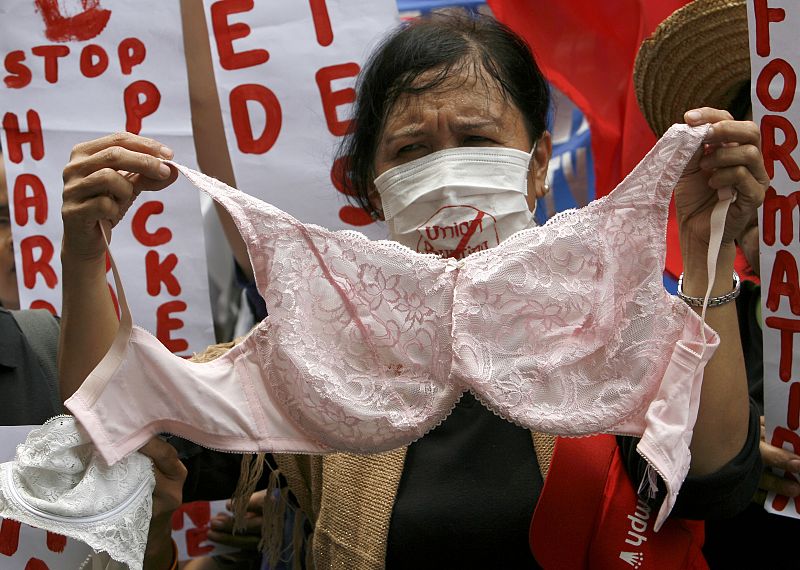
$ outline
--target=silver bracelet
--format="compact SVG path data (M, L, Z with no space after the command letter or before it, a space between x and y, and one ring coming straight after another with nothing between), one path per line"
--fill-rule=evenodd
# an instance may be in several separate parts
M733 273L733 290L721 296L716 297L712 297L708 299L707 307L713 307L723 305L735 300L739 296L741 289L740 278L735 270ZM683 293L683 272L678 279L677 296L688 305L695 307L702 307L704 303L704 298L688 296Z

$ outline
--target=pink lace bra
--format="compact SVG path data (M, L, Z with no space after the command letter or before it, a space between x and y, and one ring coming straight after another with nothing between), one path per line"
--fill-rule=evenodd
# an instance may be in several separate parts
M614 192L580 209L561 213L543 226L520 231L493 249L476 253L458 262L416 252L391 241L371 241L357 232L328 230L301 222L276 208L186 167L175 165L190 181L229 210L246 242L259 289L271 313L245 340L216 361L199 365L170 354L151 334L132 324L121 282L117 284L124 317L111 350L66 404L89 433L103 457L112 465L160 432L171 432L211 448L240 452L381 452L411 443L443 421L466 389L503 418L532 430L568 436L608 433L642 436L638 449L669 488L657 525L666 517L689 467L689 445L698 408L703 367L718 344L718 337L682 302L667 293L662 284L668 204L674 186L708 129L674 125Z

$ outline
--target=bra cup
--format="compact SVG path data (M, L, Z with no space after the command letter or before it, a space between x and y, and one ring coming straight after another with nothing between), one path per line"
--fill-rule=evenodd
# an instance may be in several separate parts
M605 218L607 207L601 202L560 215L558 224L523 230L490 251L470 258L456 289L454 308L454 376L460 376L482 402L505 418L530 429L538 429L546 416L560 416L559 426L562 430L564 413L585 414L578 406L581 395L575 389L576 373L586 369L585 362L603 355L614 332L613 283L614 274L607 244L598 228ZM584 379L589 384L600 384L600 380Z
M674 311L675 300L663 289L662 274L667 203L682 166L674 164L674 153L681 150L677 135L674 140L665 139L613 193L579 210L563 212L541 227L520 231L493 250L469 257L454 300L454 375L460 375L482 401L506 419L536 431L568 435L608 431L624 416L642 417L647 409L641 394L654 396L684 324Z
M377 242L395 263L374 262L376 242L367 242L348 233L311 228L306 235L310 248L300 251L294 248L290 259L278 249L272 252L273 267L280 267L280 279L270 279L270 315L254 334L262 337L256 342L269 391L285 404L291 418L312 437L333 448L348 448L372 452L394 449L424 435L447 415L461 392L458 388L447 383L451 360L451 312L454 275L443 271L444 261L431 257L424 257L389 242Z

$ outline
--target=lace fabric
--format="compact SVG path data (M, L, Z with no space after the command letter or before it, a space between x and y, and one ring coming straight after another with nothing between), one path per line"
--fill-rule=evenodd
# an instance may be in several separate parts
M177 164L183 175L229 210L248 246L256 281L271 313L241 344L213 363L196 365L169 354L149 333L132 325L122 293L123 321L113 349L67 404L90 434L108 462L118 461L159 431L169 431L213 448L235 451L352 452L376 453L409 444L443 421L466 389L504 418L535 431L571 436L607 433L641 435L640 452L665 481L669 492L655 525L661 525L689 468L689 444L698 407L703 368L719 340L692 310L664 290L662 281L669 196L689 159L700 145L708 129L674 125L614 192L584 208L560 214L541 227L521 230L493 249L473 254L457 262L415 252L395 242L369 240L358 232L330 230L302 223L272 206Z
M97 452L89 437L71 416L58 416L31 432L25 442L18 446L14 461L0 464L0 516L53 532L84 542L96 551L107 552L114 560L124 563L132 570L141 570L152 509L152 494L155 482L151 461L140 453L134 453L112 466L108 466Z

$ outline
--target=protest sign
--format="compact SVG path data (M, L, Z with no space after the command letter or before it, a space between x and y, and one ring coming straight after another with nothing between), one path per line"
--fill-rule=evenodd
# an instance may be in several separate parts
M800 196L800 153L797 149L800 124L800 96L797 92L797 74L800 69L800 48L796 40L800 19L800 6L794 0L750 0L748 4L753 112L754 119L760 126L765 166L771 181L760 215L761 242L760 246L762 294L765 417L768 443L800 454L800 366L798 359L800 343L795 334L800 332L800 284L797 261L800 257L800 248L798 200ZM793 500L770 493L765 504L767 511L800 518L800 499ZM784 476L794 479L789 473Z
M241 190L277 206L302 220L334 229L357 229L373 237L385 237L385 230L358 208L347 204L337 177L342 165L333 164L333 152L340 137L346 133L351 105L355 98L354 81L373 44L398 22L395 0L374 0L370 2L352 2L345 0L315 0L308 2L287 2L279 0L204 0L206 11L214 69L228 145L237 185Z
M6 0L0 8L0 41L5 73L0 89L0 112L21 308L44 308L60 313L61 174L74 145L112 132L125 130L156 138L175 151L175 159L192 167L195 163L187 80L178 2L153 2L148 5L145 18L140 4L114 0L52 2L41 0ZM183 179L164 192L140 195L121 225L114 230L113 251L125 283L135 321L151 331L173 352L185 354L213 343L212 327L198 193Z

